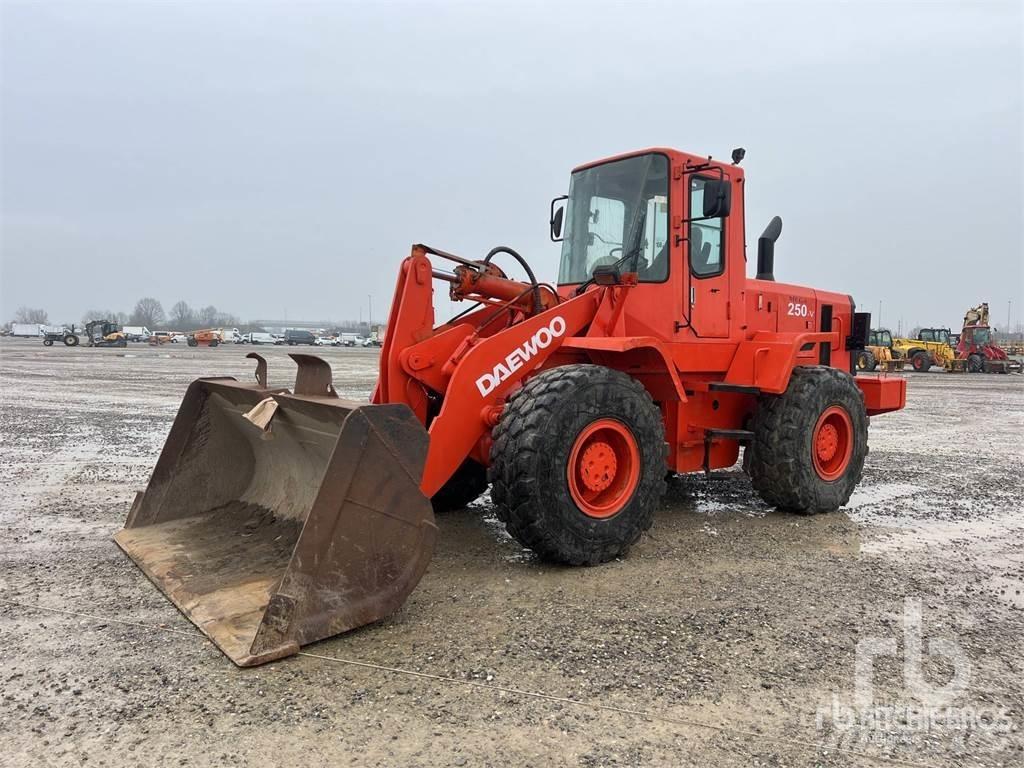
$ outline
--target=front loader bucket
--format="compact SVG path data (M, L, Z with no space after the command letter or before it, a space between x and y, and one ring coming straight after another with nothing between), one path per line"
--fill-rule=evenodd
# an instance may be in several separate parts
M257 384L242 384L233 379L201 379L191 383L145 492L138 494L116 542L170 600L238 666L256 665L296 653L300 646L379 620L399 608L421 578L432 555L436 532L431 505L419 488L428 442L426 431L406 405L372 405L340 400L333 391L329 365L315 356L292 355L300 367L294 393L266 387L266 364L257 354Z

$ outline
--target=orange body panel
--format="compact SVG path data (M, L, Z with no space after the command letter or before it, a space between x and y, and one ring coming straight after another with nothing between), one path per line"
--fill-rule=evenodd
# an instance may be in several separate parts
M854 373L857 347L850 342L854 320L854 301L846 295L747 277L742 168L669 149L651 149L590 164L577 170L632 156L655 153L667 156L671 169L668 202L668 278L663 282L636 282L636 274L621 275L617 285L593 285L577 296L577 285L559 285L556 294L541 286L541 312L532 316L534 294L529 284L508 280L492 267L417 245L401 266L382 352L380 378L372 401L408 403L430 433L430 445L421 488L428 496L436 492L468 456L486 465L489 461L490 434L508 394L541 369L577 362L590 362L621 370L641 381L663 412L670 469L681 472L730 466L737 460L738 442L707 435L710 429L746 429L760 394L784 393L794 366L829 365ZM729 180L733 202L722 233L724 267L719 274L700 277L691 272L687 223L689 180L695 172ZM903 408L907 383L899 377L857 377L870 415ZM481 302L471 312L434 327L434 276L448 280L451 299ZM452 275L434 272L430 254L459 262Z
M883 374L872 376L857 375L856 382L864 396L866 409L869 416L899 410L906 406L906 379L896 376L887 377Z

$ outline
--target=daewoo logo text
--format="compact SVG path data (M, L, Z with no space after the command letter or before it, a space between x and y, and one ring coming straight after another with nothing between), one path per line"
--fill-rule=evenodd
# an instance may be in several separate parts
M495 365L492 372L485 373L476 380L476 385L481 395L485 397L492 392L495 388L532 359L539 351L548 347L554 339L563 336L566 330L566 325L563 317L557 316L552 319L548 325L537 330L531 338L508 354L505 360Z

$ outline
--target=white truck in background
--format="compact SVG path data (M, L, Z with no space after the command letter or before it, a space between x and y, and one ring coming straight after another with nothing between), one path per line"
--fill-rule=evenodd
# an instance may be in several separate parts
M243 335L238 343L247 343L255 345L265 344L272 345L281 343L281 341L274 337L272 334L264 332L252 332Z
M27 324L25 323L13 323L11 327L11 336L18 337L38 337L44 335L43 325L34 323Z
M336 345L350 347L362 346L364 339L359 334L343 332L337 337Z
M152 333L146 326L124 326L123 331L128 341L148 341Z

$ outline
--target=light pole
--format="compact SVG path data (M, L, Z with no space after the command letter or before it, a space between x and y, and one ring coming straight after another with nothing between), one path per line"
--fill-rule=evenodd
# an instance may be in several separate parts
M879 302L879 306L877 326L879 328L883 327L882 320L882 301L880 298Z
M372 327L372 295L368 295L368 300L369 304L368 311L368 322Z

